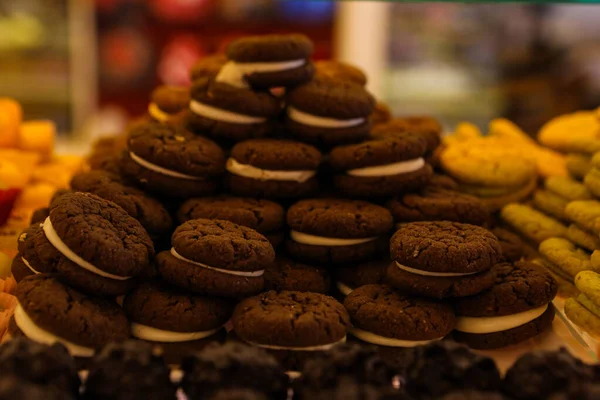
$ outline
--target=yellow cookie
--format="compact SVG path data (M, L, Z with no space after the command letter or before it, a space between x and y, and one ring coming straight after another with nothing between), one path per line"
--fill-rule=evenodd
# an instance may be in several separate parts
M574 298L569 298L565 303L565 315L573 322L591 335L596 336L600 336L600 318L592 313Z
M552 149L563 152L572 152L590 154L600 151L600 124L594 112L585 111L581 111L570 114L562 115L551 120L543 126L538 134L538 139L540 143Z
M554 176L546 179L544 182L545 187L549 190L565 199L573 201L574 200L587 200L592 199L592 195L586 186L568 177Z
M503 207L500 214L503 220L507 223L516 231L525 237L537 243L539 243L549 238L562 237L566 237L567 227L555 219L544 214L526 205L516 203L512 203Z
M590 251L600 250L600 236L592 234L582 229L575 224L570 224L567 230L567 238L577 245Z
M600 276L598 273L591 271L583 271L576 276L575 280L575 284L578 289L583 293L592 301L597 304L600 304Z
M534 194L532 202L535 208L551 216L561 220L565 220L566 216L564 211L568 201L552 192L547 190L539 189Z
M597 235L600 234L600 202L593 200L580 200L571 202L566 206L565 211L566 216L580 227L587 231Z
M598 261L598 253L592 258L590 254L578 248L568 240L560 238L550 238L542 242L539 247L539 252L549 261L558 267L572 279L580 272L593 270L600 271L600 264Z
M591 159L589 155L580 154L576 153L571 153L566 156L566 166L568 171L570 175L579 180L583 180L584 176L592 169Z
M571 277L559 268L545 259L541 258L537 258L532 260L532 262L546 269L553 277L556 281L558 285L558 295L563 298L568 297L575 297L579 295L579 291L572 282L572 277Z

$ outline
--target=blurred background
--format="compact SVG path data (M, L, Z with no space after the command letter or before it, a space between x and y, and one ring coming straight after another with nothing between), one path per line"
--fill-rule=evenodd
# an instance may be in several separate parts
M369 89L380 99L389 104L394 114L428 114L437 116L448 129L464 119L484 126L492 117L503 116L510 118L530 133L535 133L542 123L557 114L599 106L600 95L600 5L576 5L419 3L407 4L370 1L349 2L269 0L0 0L0 96L13 97L22 102L26 119L42 118L56 121L63 139L69 141L86 140L104 133L121 131L129 117L144 114L151 89L160 84L188 85L190 67L197 59L222 50L230 40L243 35L282 32L303 32L316 44L315 59L334 57L361 66L369 74Z

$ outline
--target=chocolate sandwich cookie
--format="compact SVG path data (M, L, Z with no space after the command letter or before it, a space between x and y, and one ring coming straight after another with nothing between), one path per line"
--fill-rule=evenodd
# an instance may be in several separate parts
M228 61L226 54L216 54L212 54L202 58L195 63L192 67L190 71L190 77L192 81L196 80L203 77L213 77L217 75L221 69Z
M183 111L187 110L190 100L190 89L187 87L183 87L163 85L153 90L151 97L151 101L148 107L148 112L151 119L157 122L166 122L172 119L177 114Z
M420 137L426 141L426 153L429 158L441 143L441 134L443 129L441 124L435 119L431 117L421 116L410 116L401 118L395 118L384 124L379 125L373 128L370 135L375 138L387 138L399 135L403 136L407 134Z
M299 201L290 207L287 213L287 223L291 230L289 239L286 243L286 247L290 255L298 259L323 265L357 263L373 259L378 252L385 249L387 242L387 234L393 226L393 218L387 209L368 202L360 201L325 198Z
M449 190L454 191L459 191L460 187L456 181L452 178L450 176L436 173L431 177L428 187L432 187Z
M123 308L131 323L131 335L136 338L153 344L162 348L165 359L170 364L179 364L182 358L191 352L200 350L209 343L222 339L226 335L223 327L232 315L234 303L229 300L222 299L215 297L204 297L175 290L152 283L144 283L125 296L123 303Z
M131 216L139 221L152 238L158 238L171 233L173 223L171 217L166 209L160 202L149 196L139 189L125 185L120 178L105 171L91 171L89 172L81 173L74 176L71 181L71 188L77 191L92 193L102 198L113 202L121 207Z
M431 341L440 340L453 331L455 324L455 317L451 306L426 299L413 298L399 293L389 286L385 285L368 285L357 288L344 299L344 305L348 312L352 323L349 333L360 340L378 346L380 355L393 366L403 348L423 345Z
M79 192L63 195L50 205L50 215L43 224L42 229L44 236L35 238L36 243L40 242L45 251L36 251L42 262L50 264L56 260L56 270L61 280L81 290L97 295L114 296L126 293L135 283L135 278L146 273L154 256L153 243L141 224L117 205L92 194Z
M525 255L525 245L519 236L505 229L497 227L490 230L498 239L502 252L502 258L498 261L515 262L521 260Z
M49 213L49 209L48 207L44 207L42 208L36 209L33 213L30 220L30 225L36 224L37 223L38 224L42 222L48 217Z
M130 131L128 139L128 152L124 153L120 165L122 174L127 178L146 190L165 197L185 198L208 195L213 193L217 186L217 178L225 172L225 157L221 148L214 142L201 136L196 136L181 126L170 124L146 123L138 125Z
M495 268L497 275L494 285L490 290L471 297L455 300L454 307L457 317L454 339L477 349L495 349L518 343L531 338L543 332L551 327L554 316L554 309L551 303L557 292L557 283L551 275L534 264L526 262L498 264Z
M328 350L337 344L345 341L349 320L348 314L342 305L331 297L316 293L307 293L291 291L283 291L278 293L274 291L269 291L253 297L245 299L236 306L232 319L233 327L236 335L245 342L267 350L280 360L285 368L296 371L300 370L305 362L319 352Z
M273 129L274 125L270 119L278 115L283 110L280 100L267 92L253 91L247 88L234 86L227 83L217 81L213 78L204 77L194 80L191 91L191 100L189 105L188 124L196 133L209 135L216 140L228 143L254 138L267 136Z
M276 360L265 351L259 348L235 342L229 342L224 345L212 344L200 352L194 353L185 359L181 365L184 375L180 385L190 399L214 399L215 394L223 389L256 391L264 395L266 399L283 400L288 399L288 376ZM226 397L218 397L222 399L231 399Z
M449 190L432 187L427 187L419 193L413 193L400 196L391 200L386 203L386 207L390 210L396 221L400 223L418 221L452 221L466 223L476 225L484 225L489 219L489 214L482 202L476 197Z
M318 187L317 172L322 156L319 150L312 146L294 141L273 139L253 139L238 143L234 146L226 165L227 172L226 181L228 187L232 193L242 196L290 199L305 197L316 191Z
M354 265L340 265L334 270L335 286L341 295L346 296L351 293L354 289L365 285L376 284L383 284L385 280L386 274L390 261L388 257L383 258Z
M359 68L353 65L343 62L335 60L319 60L314 63L315 71L315 78L326 78L334 80L350 82L358 85L365 86L367 82L367 78L364 72Z
M3 343L0 347L0 375L4 376L12 374L31 384L38 384L56 388L63 392L75 395L79 394L80 381L75 362L65 347L59 343L47 345L36 342L23 337L18 337Z
M265 290L310 292L326 294L329 290L331 282L329 273L326 269L321 267L308 265L303 263L294 261L280 254L274 263L267 267L264 274L265 286Z
M56 266L61 256L46 239L40 223L29 226L19 235L17 243L19 252L13 260L11 271L16 281L19 282L27 276L36 274L56 272Z
M264 286L264 270L275 260L275 252L269 241L255 230L223 220L196 219L188 221L177 228L172 237L172 250L159 253L157 257L157 266L159 274L167 281L176 286L196 293L226 297L243 298L260 292Z
M117 342L125 340L129 337L129 324L123 310L114 302L94 297L87 296L61 283L51 274L42 274L27 277L18 284L15 292L18 302L17 307L9 325L9 332L12 337L25 336L32 340L45 344L62 343L69 351L72 356L85 358L93 356L95 350L111 342Z
M248 36L231 41L226 49L226 54L230 61L222 68L217 76L216 80L236 86L245 87L249 85L254 88L289 87L296 86L310 80L314 73L314 67L310 60L314 47L312 41L303 34L270 34L272 35Z
M434 298L463 297L479 293L493 286L495 275L494 265L499 261L502 254L498 240L489 230L473 225L444 221L435 222L416 222L408 223L400 227L390 240L390 251L393 262L387 270L387 282L404 293Z
M192 219L216 219L227 220L240 225L248 227L255 230L265 236L271 243L275 247L279 245L283 240L284 235L283 228L285 224L285 210L281 205L270 200L245 197L238 197L222 195L222 196L199 198L191 199L182 204L177 213L178 222L183 223Z
M371 123L373 127L382 124L386 123L390 121L392 117L391 110L389 106L381 101L377 101L373 112L369 118Z
M432 168L425 161L423 157L426 149L426 144L424 140L418 137L409 135L398 135L391 138L380 140L371 140L356 144L335 147L330 154L330 164L337 173L334 177L334 184L341 192L351 197L387 197L404 193L416 191L427 185L433 172Z
M177 386L170 380L170 370L164 360L152 345L141 341L128 340L122 343L110 343L95 355L89 369L85 384L84 398L89 399L142 400L155 399L155 400L176 398Z
M338 145L359 142L369 136L370 122L368 118L375 106L375 100L362 86L352 83L319 78L315 78L310 82L296 88L289 93L287 98L288 102L286 127L290 134L301 141L314 144L320 147L328 148Z
M24 380L20 377L10 374L0 376L0 400L26 399L29 400L75 400L77 397L68 393L47 385L41 384L35 384Z

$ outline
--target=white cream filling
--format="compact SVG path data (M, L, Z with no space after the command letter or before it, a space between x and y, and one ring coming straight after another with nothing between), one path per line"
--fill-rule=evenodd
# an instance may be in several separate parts
M349 329L349 333L365 342L377 345L391 347L414 347L424 345L431 342L440 340L443 338L439 338L430 340L415 341L409 340L403 340L381 336L358 328L351 327Z
M163 330L136 323L131 323L131 335L139 339L156 342L174 343L191 341L203 339L213 335L221 329L221 327L209 331L191 332L178 332Z
M217 268L209 266L205 264L190 260L181 255L176 251L173 246L169 252L175 257L181 260L204 268L216 271L223 273L237 276L250 277L259 277L264 274L264 270L252 271L249 272L245 271L236 271Z
M209 119L236 124L255 124L264 122L267 118L246 115L214 107L192 100L189 106L191 111L196 114Z
M541 316L547 309L549 305L547 303L546 305L530 310L510 315L495 317L457 317L457 320L455 329L462 332L477 334L484 334L504 331L515 328L530 322Z
M418 158L416 159L390 164L349 170L345 172L349 175L355 176L370 177L387 176L404 174L416 171L422 168L425 164L424 158Z
M163 122L167 121L170 117L171 116L167 113L161 110L160 109L156 103L152 102L153 103L150 103L148 107L148 111L151 117L158 121Z
M289 118L301 124L311 126L323 128L343 128L356 126L365 122L365 118L360 117L358 118L346 119L344 120L332 118L318 116L301 111L291 106L289 106L287 110L287 114Z
M228 158L226 165L226 169L232 174L253 179L261 180L265 181L269 180L282 181L292 181L301 183L305 182L316 175L316 171L312 170L285 171L283 170L270 170L262 169L252 166L253 165L241 164L232 158Z
M43 224L42 228L48 241L64 256L77 265L97 275L110 279L122 281L130 279L132 277L126 277L114 275L101 270L79 256L68 247L57 234L53 227L49 217L47 217Z
M164 175L180 179L193 180L201 180L202 178L195 176L185 174L165 168L149 162L141 158L132 152L128 152L132 160L143 167L154 172Z
M64 345L72 356L81 357L92 357L94 354L94 349L72 343L53 334L37 326L30 318L20 304L17 305L14 312L14 318L17 326L29 339L43 344L50 345L58 342Z
M22 262L35 274L40 274L40 272L34 269L30 264L25 258L21 257Z
M348 296L353 290L352 288L343 283L338 281L337 283L336 281L336 285L338 289L344 296Z
M298 347L290 346L286 346L268 345L255 343L251 342L246 342L254 346L272 350L278 350L301 351L325 351L329 350L335 346L342 343L346 343L346 335L342 339L336 342L328 344L314 346Z
M456 277L473 275L479 272L465 273L447 273L435 272L425 271L408 267L401 264L397 262L395 262L398 268L407 272L418 275L434 277Z
M298 59L296 60L284 61L264 62L242 63L231 61L227 62L220 70L215 79L217 81L241 88L249 88L249 85L244 77L255 73L263 73L283 71L300 67L306 63L306 59Z
M345 239L322 237L291 230L290 235L291 239L298 243L310 245L329 246L347 246L360 244L372 241L377 239L377 237L364 238L358 239Z

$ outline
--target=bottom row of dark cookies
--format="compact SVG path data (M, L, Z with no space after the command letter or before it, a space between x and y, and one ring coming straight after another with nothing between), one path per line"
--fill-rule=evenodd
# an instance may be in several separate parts
M599 367L585 364L564 350L527 353L520 358L502 375L492 358L473 353L465 347L450 341L437 342L405 349L399 355L401 363L396 369L387 365L374 348L355 344L340 344L308 360L299 377L293 380L278 361L262 349L233 342L223 345L214 343L197 352L187 354L179 370L170 369L158 350L148 343L130 340L106 345L95 354L86 371L79 371L75 361L62 344L45 345L24 339L15 339L0 346L0 399L57 400L86 399L121 400L164 400L177 398L219 400L348 399L373 400L591 400L600 397L600 385L596 383L600 373Z

